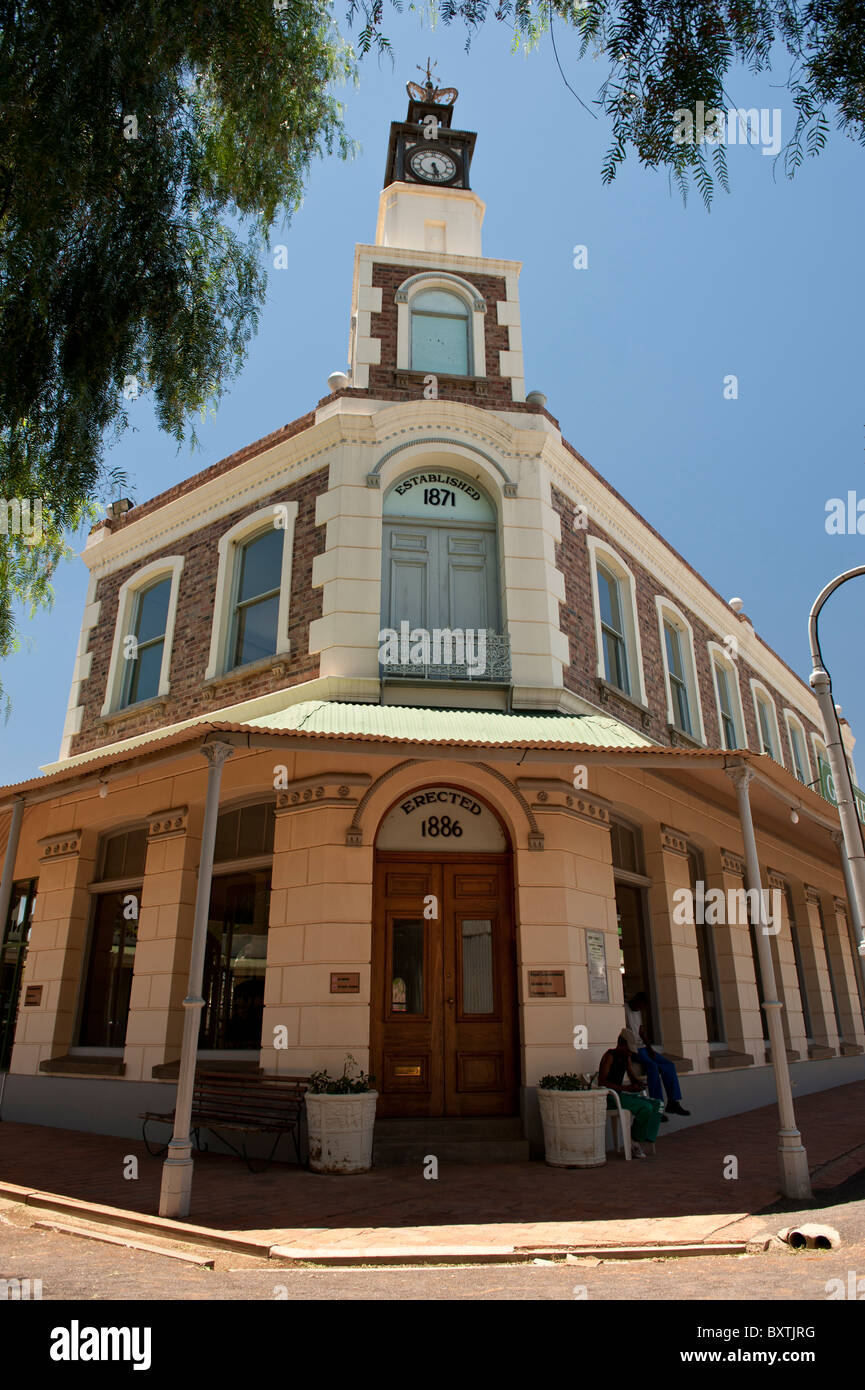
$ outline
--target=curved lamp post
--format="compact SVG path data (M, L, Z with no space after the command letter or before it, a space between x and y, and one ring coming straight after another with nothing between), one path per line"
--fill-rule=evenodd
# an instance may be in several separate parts
M839 575L820 592L809 614L809 637L813 668L809 681L819 704L825 728L827 753L834 785L843 838L842 855L858 945L860 964L865 977L865 939L862 934L865 921L865 847L860 827L851 775L842 743L840 725L832 694L831 679L823 663L818 634L818 620L821 609L832 593L850 579L865 574L865 565L860 565Z

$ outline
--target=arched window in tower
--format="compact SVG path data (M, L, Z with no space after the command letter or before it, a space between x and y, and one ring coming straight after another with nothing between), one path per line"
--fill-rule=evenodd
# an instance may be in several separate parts
M411 370L456 375L472 375L470 307L461 296L441 289L428 289L416 294L411 301Z

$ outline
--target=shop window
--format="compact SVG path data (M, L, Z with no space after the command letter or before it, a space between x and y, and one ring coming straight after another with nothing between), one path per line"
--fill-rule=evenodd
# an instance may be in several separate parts
M31 880L13 883L9 909L0 946L0 1072L7 1070L12 1052L20 994L20 989L33 915L37 880Z
M131 883L122 890L97 895L95 901L83 1005L78 1038L79 1047L121 1049L125 1042L137 939L138 911L141 895L141 883Z
M710 1044L723 1044L724 1036L721 996L714 940L711 926L703 922L697 921L695 912L695 931L707 1038ZM689 873L692 893L696 902L698 881L705 885L706 879L704 862L701 854L694 847L688 847Z
M213 877L209 910L203 986L204 1006L199 1037L199 1048L206 1050L226 1050L259 1051L261 1043L269 915L271 870L267 868Z
M139 879L144 875L147 843L147 830L143 828L136 828L103 839L102 843L100 865L100 880L106 882L127 879Z
M784 891L793 947L795 965L806 1036L809 1042L813 1041L812 1019L807 984L807 977L805 972L797 921L796 920L793 897L789 885L785 885Z
M642 838L638 831L623 822L612 820L610 824L611 854L614 869L639 874L643 874Z
M214 853L215 862L246 859L272 854L275 822L275 810L273 802L264 802L225 811L218 816Z

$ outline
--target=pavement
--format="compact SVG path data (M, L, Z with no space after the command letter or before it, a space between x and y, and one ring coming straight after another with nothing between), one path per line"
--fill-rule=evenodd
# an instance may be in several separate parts
M607 1254L649 1253L669 1246L670 1253L740 1251L758 1234L781 1227L777 1161L777 1110L772 1106L675 1132L675 1120L665 1127L654 1157L628 1163L613 1153L601 1169L558 1170L539 1163L460 1166L441 1162L437 1179L426 1179L420 1166L384 1167L363 1175L322 1177L294 1165L275 1163L266 1173L252 1174L235 1158L205 1152L196 1157L191 1213L187 1222L166 1221L157 1216L161 1161L149 1157L139 1141L16 1123L0 1122L0 1196L58 1223L128 1232L138 1241L209 1248L284 1264L515 1261L574 1252ZM816 1200L865 1167L865 1081L797 1099L797 1117L808 1154Z

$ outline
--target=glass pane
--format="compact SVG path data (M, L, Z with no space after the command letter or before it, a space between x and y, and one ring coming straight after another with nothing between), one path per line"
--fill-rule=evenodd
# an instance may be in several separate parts
M618 581L603 566L598 566L598 584L599 602L602 622L621 635L623 632Z
M664 627L669 671L680 679L684 679L681 650L680 633L670 624L665 622Z
M411 361L412 369L461 375L467 375L469 370L467 322L465 318L448 318L432 315L412 313L412 338Z
M240 570L237 599L241 602L281 588L281 571L285 530L273 527L242 547L240 561Z
M492 922L487 919L464 919L462 925L462 1014L491 1014L495 1010L493 975Z
M796 774L800 781L806 783L805 764L805 756L803 742L799 731L797 727L791 725L791 740L793 756Z
M237 632L234 665L239 666L274 654L276 649L279 597L275 595L237 610Z
M126 892L103 894L96 899L95 915L90 947L87 978L79 1039L80 1046L121 1048L125 1043L137 934L137 918L141 892L139 885Z
M144 874L147 839L147 831L143 829L136 829L108 838L104 843L101 878L105 880L139 877Z
M198 1045L204 1049L260 1050L261 1041L270 897L270 869L214 877L212 882L206 950L203 995L205 1000Z
M148 642L154 638L163 636L166 630L168 609L171 589L171 580L167 578L144 590L139 594L135 634L140 643Z
M164 648L164 641L157 641L146 647L139 647L136 657L129 662L130 672L127 694L124 704L132 704L158 696Z
M412 311L421 310L428 313L438 313L460 316L464 318L467 316L467 307L464 301L458 296L443 290L428 290L412 298Z
M238 857L245 857L272 852L274 829L274 806L268 802L242 808L239 816Z
M423 982L424 929L423 919L408 919L396 918L393 923L391 986L390 997L392 1014L420 1015L424 1013Z
M642 873L642 864L640 851L636 833L631 828L613 820L610 829L613 867L630 872Z

